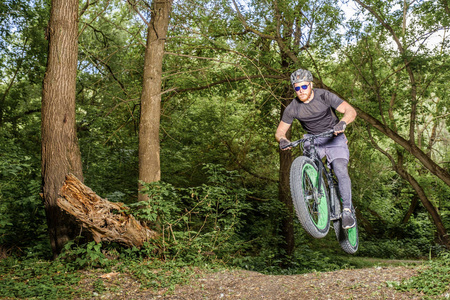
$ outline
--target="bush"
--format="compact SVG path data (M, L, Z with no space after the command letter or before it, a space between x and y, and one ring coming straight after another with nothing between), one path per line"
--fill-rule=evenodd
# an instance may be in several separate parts
M417 239L405 239L401 240L387 239L381 239L373 241L366 241L360 242L359 250L358 251L358 255L362 256L383 258L392 259L400 259L413 258L426 257L430 250L431 246L430 241L423 238Z
M47 231L47 227L43 202L39 195L41 187L40 166L40 162L39 157L34 157L27 155L26 151L17 145L17 141L13 138L8 138L0 136L0 245L9 252L33 253L39 256L49 256L51 252Z
M237 173L228 171L220 166L207 164L204 168L208 176L208 183L197 187L177 189L168 183L160 182L149 184L144 184L143 192L149 196L149 201L132 204L130 212L139 219L147 223L160 228L161 236L157 242L158 246L158 252L161 258L168 259L178 258L191 263L207 260L223 259L237 251L239 247L239 238L236 233L242 226L242 218L250 207L245 201L248 191L240 186L237 180Z

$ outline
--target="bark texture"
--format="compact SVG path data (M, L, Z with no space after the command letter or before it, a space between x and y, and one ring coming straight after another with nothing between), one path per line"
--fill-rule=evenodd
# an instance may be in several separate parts
M51 13L48 28L48 35L49 43L47 69L43 83L42 106L41 112L42 116L42 193L46 214L51 244L54 256L60 253L63 245L78 234L79 228L76 223L61 212L57 205L58 192L63 184L66 174L73 173L83 181L81 158L76 135L75 108L76 81L78 46L78 0L52 0Z
M129 215L124 212L128 208L121 203L114 203L100 197L88 187L86 186L72 174L68 174L60 192L60 196L57 201L59 207L76 218L79 223L91 233L93 238L97 243L105 241L108 242L117 242L131 247L134 246L139 248L147 241L158 236L157 233L149 229L138 221L131 215Z
M285 205L286 209L286 214L282 221L282 234L284 238L285 245L284 246L286 253L289 256L293 254L295 247L294 229L293 224L294 211L293 204L290 192L290 168L293 161L292 150L280 151L279 158L280 159L279 182L279 201ZM286 98L283 102L281 106L281 110L280 117L281 118L285 109L289 104L291 100L290 98ZM286 136L290 141L291 137L291 129L290 127L287 133L286 132ZM288 91L286 94L288 95Z
M161 96L162 68L165 41L167 34L170 13L172 5L172 0L158 1L154 0L152 6L151 20L148 29L148 35L144 61L143 88L141 96L141 108L139 132L139 180L147 183L159 181L161 176L160 165L160 142L159 138L160 120ZM147 199L146 195L139 194L139 201L143 201Z

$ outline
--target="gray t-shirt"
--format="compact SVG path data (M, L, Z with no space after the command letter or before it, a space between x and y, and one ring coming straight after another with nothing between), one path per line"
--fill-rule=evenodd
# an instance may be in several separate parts
M294 119L294 118L299 120L303 128L310 134L318 134L332 129L339 122L339 118L336 116L335 109L344 101L334 94L324 89L314 89L314 98L308 103L303 103L296 97L286 108L282 117L282 121L291 125Z

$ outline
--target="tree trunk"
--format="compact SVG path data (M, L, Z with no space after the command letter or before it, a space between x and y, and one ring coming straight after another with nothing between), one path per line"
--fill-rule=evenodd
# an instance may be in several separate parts
M290 186L289 181L290 167L292 163L292 155L290 150L280 152L280 170L279 193L279 200L285 205L287 213L283 219L282 224L282 234L284 238L285 244L285 250L287 255L289 256L293 254L294 247L295 245L294 240L293 217L293 205L292 200L290 194Z
M401 224L406 224L409 220L411 216L414 212L419 202L419 198L418 195L414 195L409 208L402 220Z
M165 41L167 33L170 13L172 4L172 0L158 1L154 0L152 6L151 20L148 29L148 35L144 61L143 88L141 96L141 107L139 133L139 180L148 183L159 181L161 176L160 163L160 150L159 137L161 96L162 68ZM139 201L143 201L147 199L146 195L139 194ZM140 184L139 191L142 187Z
M293 222L293 205L291 196L290 191L290 169L293 159L291 150L287 150L285 151L280 151L279 189L279 201L285 205L287 212L282 221L282 235L283 235L285 244L283 245L287 256L292 255L294 250L295 244ZM282 117L285 108L290 102L292 100L285 100L281 106L281 115ZM291 138L291 130L290 128L285 136L289 139Z
M68 173L72 173L82 180L82 171L81 156L76 135L75 110L76 81L78 46L78 0L53 0L48 28L49 47L48 52L47 70L43 81L42 108L42 184L43 198L46 214L51 245L54 257L59 254L65 242L75 237L79 231L79 226L67 215L63 213L57 205L58 193Z

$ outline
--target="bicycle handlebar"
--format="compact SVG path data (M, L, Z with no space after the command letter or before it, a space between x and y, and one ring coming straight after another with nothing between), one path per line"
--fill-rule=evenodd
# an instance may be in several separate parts
M309 135L306 137L302 139L297 140L292 142L285 147L282 148L283 150L291 147L295 147L307 141L310 141L320 137L332 137L334 134L334 130L330 130L328 131L314 135Z

